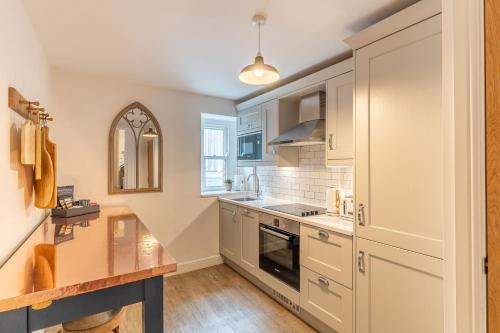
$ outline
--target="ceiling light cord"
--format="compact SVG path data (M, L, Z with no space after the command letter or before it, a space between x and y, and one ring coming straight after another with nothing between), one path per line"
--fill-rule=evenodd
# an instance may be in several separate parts
M266 19L264 15L260 14L256 14L252 19L252 25L257 26L258 30L258 52L253 63L246 66L241 70L239 76L239 80L244 83L252 85L263 85L278 81L280 76L279 72L276 68L271 65L265 63L264 59L261 52L261 26L265 24Z
M258 55L261 55L261 24L259 21L258 26Z

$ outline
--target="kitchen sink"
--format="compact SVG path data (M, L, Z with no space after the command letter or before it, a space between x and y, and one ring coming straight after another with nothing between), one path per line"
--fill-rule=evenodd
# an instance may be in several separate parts
M243 197L239 198L230 198L230 200L241 202L253 201L260 200L259 198L249 197Z

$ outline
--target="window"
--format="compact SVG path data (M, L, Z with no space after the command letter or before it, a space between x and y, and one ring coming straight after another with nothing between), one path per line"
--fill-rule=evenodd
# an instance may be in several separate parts
M216 128L206 127L203 129L204 145L204 174L205 178L204 185L204 189L217 188L222 188L227 175L227 160L228 156L227 147L227 128Z
M235 121L232 117L227 117L202 114L202 129L201 136L202 140L201 151L202 157L201 166L201 188L202 192L224 190L224 180L231 179L234 173L235 164L232 159L231 149L235 142Z

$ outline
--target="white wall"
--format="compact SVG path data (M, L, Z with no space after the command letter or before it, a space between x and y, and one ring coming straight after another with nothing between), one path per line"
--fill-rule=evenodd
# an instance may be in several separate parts
M20 159L19 148L20 144L19 131L24 119L16 113L8 108L8 87L12 86L16 88L27 98L40 101L44 106L48 106L50 75L49 67L42 49L38 41L21 1L15 0L3 0L0 12L0 45L2 45L0 53L0 210L2 214L0 223L0 265L22 240L44 216L45 211L34 208L33 203L33 185L32 168L23 166L19 163Z
M53 69L52 74L52 88L51 101L54 118L53 140L58 144L58 180L60 185L75 185L76 198L88 198L103 204L126 204L130 206L175 258L179 263L218 255L218 205L215 198L200 198L200 140L201 113L215 113L235 116L235 110L231 101L227 100L110 80ZM160 124L163 135L163 172L164 180L162 193L115 195L110 196L107 192L108 134L113 119L122 109L134 101L138 101L145 105L155 116Z

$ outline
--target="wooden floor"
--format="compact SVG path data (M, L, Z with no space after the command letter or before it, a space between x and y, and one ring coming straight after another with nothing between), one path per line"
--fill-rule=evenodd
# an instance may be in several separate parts
M196 332L267 333L286 333L306 333L315 331L229 267L225 265L219 265L213 267L167 278L165 282L165 333L173 332L192 333ZM121 328L120 333L141 333L141 307L139 303L128 307L125 321ZM52 333L58 332L58 328L54 327L46 331Z

